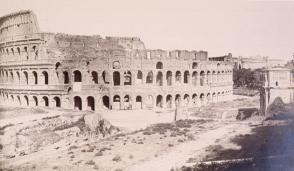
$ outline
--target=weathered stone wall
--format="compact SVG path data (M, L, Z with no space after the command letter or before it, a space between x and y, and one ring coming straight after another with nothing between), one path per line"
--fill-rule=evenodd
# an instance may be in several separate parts
M276 103L282 102L283 103L294 103L294 82L292 73L289 69L285 68L269 68L271 69L266 69L262 71L264 79L263 86L261 90L260 91L260 108L261 114L264 116L269 117L275 112L271 111L275 108L278 108Z
M82 110L117 109L146 109L158 107L163 108L174 108L176 103L181 106L200 106L215 102L231 99L232 93L232 67L230 63L217 61L208 61L208 54L204 51L173 50L169 51L145 49L145 45L139 38L115 37L85 36L37 32L32 28L33 32L25 32L16 40L0 42L0 99L3 104L9 105L38 106L59 107ZM12 15L16 17L24 15L35 16L30 12L22 12ZM35 25L37 29L37 20L32 20Z

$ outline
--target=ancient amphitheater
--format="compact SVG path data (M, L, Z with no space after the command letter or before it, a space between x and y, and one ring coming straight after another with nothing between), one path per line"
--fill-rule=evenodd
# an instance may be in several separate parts
M231 99L233 86L232 79L232 64L222 61L210 61L207 52L201 51L174 50L170 51L146 49L144 44L139 38L129 37L111 37L71 35L41 32L36 17L32 11L20 11L0 18L0 100L0 104L18 106L28 106L59 107L67 109L88 110L110 109L114 110L125 109L139 109L172 108L176 106L198 107L212 103Z

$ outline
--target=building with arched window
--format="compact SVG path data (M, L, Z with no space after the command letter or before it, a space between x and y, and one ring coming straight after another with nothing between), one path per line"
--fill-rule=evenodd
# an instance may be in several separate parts
M39 28L37 19L32 11L21 11L0 17L0 102L7 105L18 105L32 107L56 107L79 110L132 110L162 108L169 109L177 106L198 107L232 98L232 63L225 61L209 60L207 51L170 50L170 51L158 49L154 50L146 48L144 43L138 37L107 37L60 34L42 32Z

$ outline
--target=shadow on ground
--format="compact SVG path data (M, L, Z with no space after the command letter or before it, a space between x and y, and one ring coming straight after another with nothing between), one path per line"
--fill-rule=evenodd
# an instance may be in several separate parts
M229 149L224 149L220 146L206 157L205 161L222 161L224 162L211 162L205 162L205 164L198 164L192 167L183 167L182 170L187 171L193 170L202 171L213 170L220 171L224 170L253 171L270 171L285 170L289 171L294 170L294 107L292 103L292 106L286 106L287 110L271 118L264 121L262 125L256 126L255 127L252 134L241 135L234 138L230 141L241 147L239 150ZM231 159L246 159L236 161ZM228 161L224 161L222 160L230 160Z

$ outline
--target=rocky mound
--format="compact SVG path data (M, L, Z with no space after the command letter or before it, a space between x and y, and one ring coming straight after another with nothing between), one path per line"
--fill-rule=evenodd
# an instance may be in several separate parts
M119 132L119 129L110 124L107 120L103 119L100 115L92 113L85 113L78 116L72 116L60 115L45 117L40 120L35 120L31 122L26 124L16 125L9 125L9 127L5 127L1 128L2 132L1 141L1 149L3 153L7 158L11 158L17 155L25 155L31 153L36 152L44 148L49 145L56 143L64 139L74 139L78 137L83 138L100 138Z

